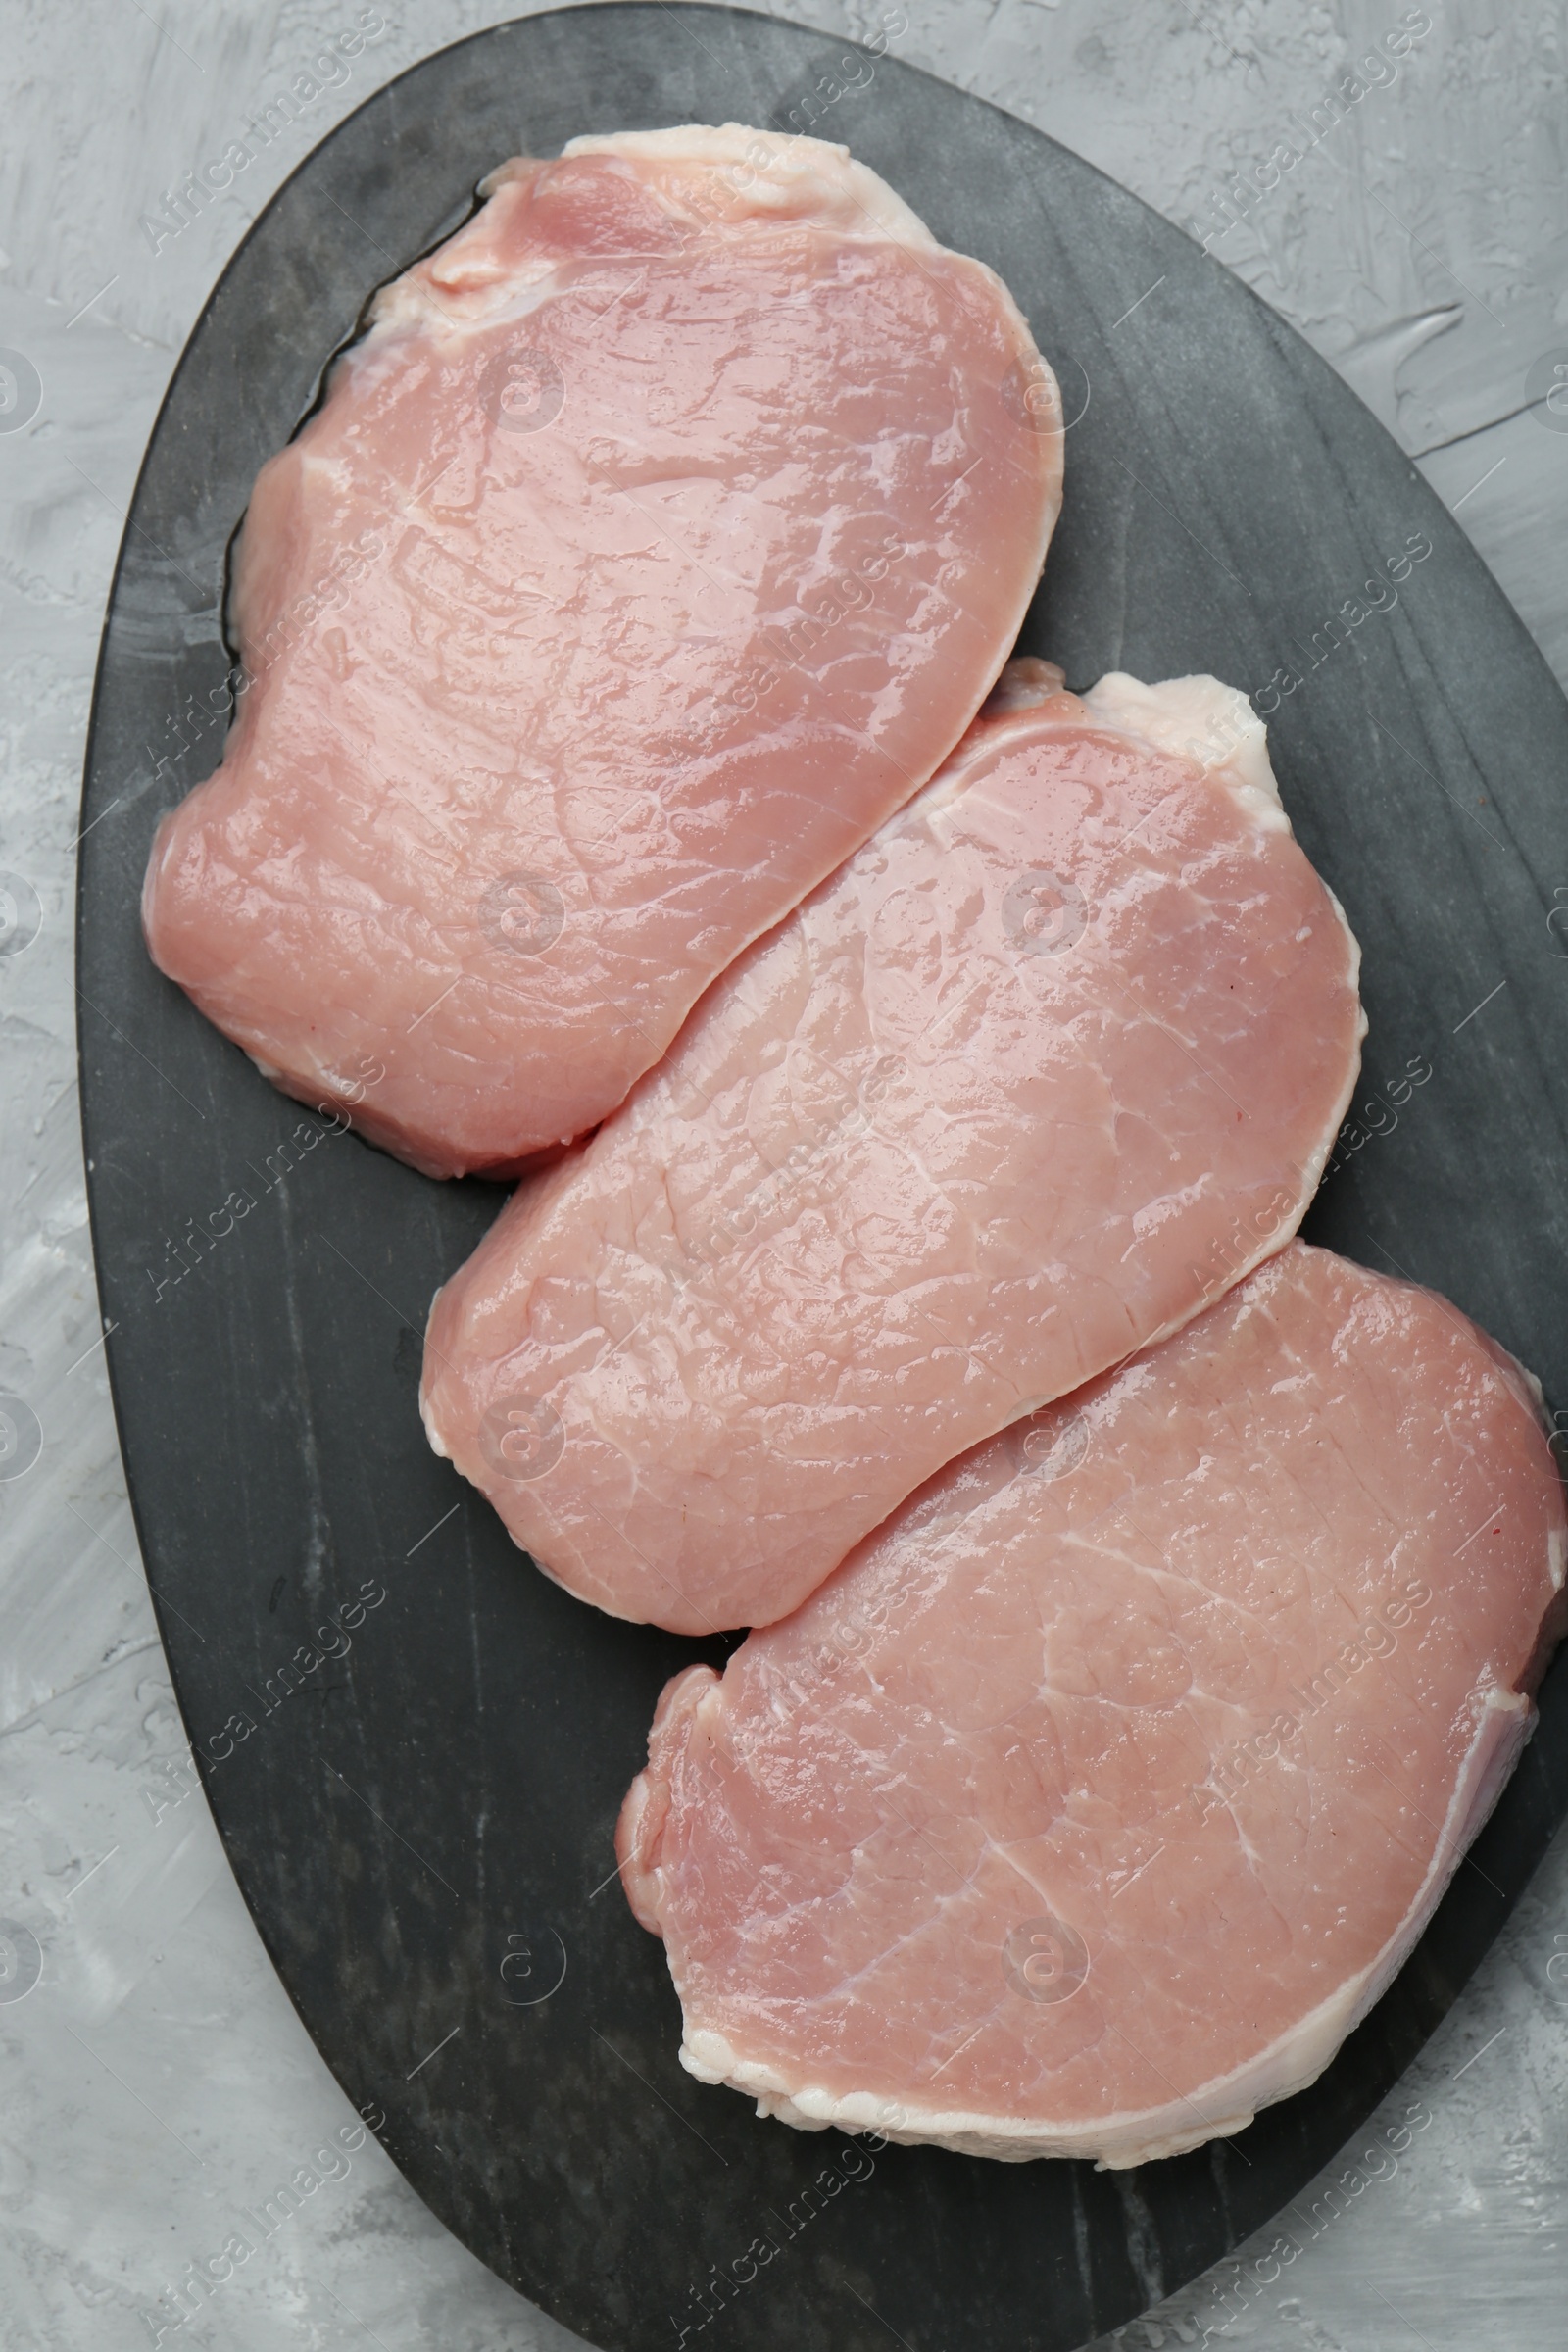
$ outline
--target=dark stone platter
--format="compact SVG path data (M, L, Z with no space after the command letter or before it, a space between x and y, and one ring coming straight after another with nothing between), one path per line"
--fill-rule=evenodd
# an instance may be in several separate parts
M418 2192L486 2264L601 2347L672 2347L686 2336L784 2352L1066 2352L1176 2287L1288 2204L1399 2078L1494 1936L1568 1801L1568 1672L1549 1675L1537 1740L1410 1963L1321 2082L1227 2143L1121 2176L1062 2162L1013 2166L792 2132L683 2075L662 1949L634 1925L612 1877L612 1828L662 1683L698 1646L595 1615L525 1565L484 1504L424 1445L414 1402L426 1305L500 1206L493 1187L429 1183L279 1098L146 960L136 903L154 823L220 757L228 662L220 625L225 553L259 465L293 432L371 290L463 218L479 173L513 153L553 154L574 132L704 121L811 124L881 172L944 240L998 267L1061 376L1071 426L1066 513L1022 645L1059 659L1075 685L1121 665L1146 678L1208 669L1256 694L1295 826L1363 941L1371 1030L1355 1124L1308 1222L1313 1238L1445 1290L1568 1398L1568 956L1546 920L1568 872L1568 707L1493 579L1410 464L1320 360L1216 262L1130 196L1026 125L898 62L751 14L658 4L562 12L492 29L427 60L369 100L315 150L262 215L220 281L178 367L141 473L108 614L87 764L80 875L80 1062L96 1254L126 1471L170 1661L215 1815L265 1942L318 2047Z

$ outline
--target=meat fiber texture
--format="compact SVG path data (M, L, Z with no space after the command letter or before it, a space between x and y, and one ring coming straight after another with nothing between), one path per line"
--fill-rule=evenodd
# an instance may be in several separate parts
M1178 1336L951 1466L857 1552L793 1619L749 1638L722 1675L693 1666L665 1689L616 1844L635 1915L663 1939L684 2014L683 2063L696 2077L754 2094L760 2114L1011 2159L1058 2154L1128 2167L1229 2133L1318 2076L1408 1953L1510 1771L1534 1723L1528 1693L1563 1625L1565 1504L1532 1379L1444 1299L1295 1242Z
M471 223L380 294L368 333L336 364L323 407L259 477L239 546L232 602L247 680L221 767L162 823L146 878L143 920L154 959L280 1087L342 1110L365 1135L430 1174L505 1173L597 1124L659 1058L703 989L926 781L973 716L1011 649L1059 508L1062 437L1055 384L1007 290L987 267L942 248L897 196L842 148L728 126L574 140L560 161L506 164Z
M422 1403L432 1443L491 1498L517 1542L560 1583L612 1613L692 1634L773 1621L795 1608L906 1495L958 1452L1178 1327L1291 1235L1311 1196L1349 1098L1359 1062L1358 953L1336 904L1292 837L1270 775L1262 728L1244 697L1206 678L1148 687L1111 675L1080 701L1039 662L1020 664L938 779L710 993L662 1067L580 1153L519 1190L478 1251L437 1297L428 1327Z

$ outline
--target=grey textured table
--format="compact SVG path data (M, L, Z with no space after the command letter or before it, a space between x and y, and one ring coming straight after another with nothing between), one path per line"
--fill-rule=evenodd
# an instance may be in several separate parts
M455 0L393 8L171 0L69 10L6 0L8 154L0 161L0 346L25 363L0 381L0 573L7 610L0 866L25 886L0 902L0 1388L28 1401L45 1436L37 1465L0 1487L0 1912L39 1937L42 1976L0 1979L0 2337L6 2352L95 2351L157 2340L162 2292L223 2245L304 2165L318 2184L177 2334L237 2351L379 2343L386 2352L472 2352L570 2340L487 2276L428 2216L370 2139L318 2165L315 2152L356 2123L270 1973L191 1779L131 1534L102 1366L75 1115L72 920L80 757L104 598L135 468L171 368L210 285L249 218L321 131L406 62L515 10ZM1568 441L1546 398L1568 361L1568 265L1562 257L1561 9L1519 18L1483 0L1403 12L1416 34L1393 77L1342 79L1400 18L1394 7L1180 0L910 0L897 52L1023 114L1201 236L1313 341L1384 417L1462 520L1559 671L1568 676L1568 601L1551 561L1568 479ZM1568 1838L1562 1838L1486 1966L1385 2111L1297 2211L1218 2273L1121 2333L1131 2346L1201 2342L1454 2352L1560 2339L1568 2178ZM227 192L170 233L167 193L254 123L257 154ZM783 12L861 35L906 12L857 0ZM311 71L324 38L360 25L368 40L330 87ZM267 111L293 89L297 120Z

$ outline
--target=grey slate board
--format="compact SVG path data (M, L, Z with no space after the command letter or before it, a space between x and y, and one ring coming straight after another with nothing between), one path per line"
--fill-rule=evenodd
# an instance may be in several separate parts
M916 2352L1066 2352L1200 2269L1286 2204L1394 2082L1484 1952L1568 1802L1568 1675L1547 1678L1541 1733L1414 1958L1323 2081L1226 2144L1127 2176L910 2151L792 2133L683 2076L663 1957L611 1885L612 1821L666 1675L707 1648L597 1617L526 1568L483 1504L425 1449L414 1403L429 1295L478 1241L502 1198L491 1187L435 1187L287 1104L151 969L138 937L136 899L156 818L217 762L227 660L219 623L225 552L259 464L293 431L373 287L463 218L479 172L512 152L551 153L578 130L790 116L846 45L743 13L655 6L560 13L484 33L418 66L346 121L284 185L225 272L176 372L140 479L110 608L87 764L79 911L82 1086L95 1239L121 1438L171 1664L219 1825L269 1949L317 2042L416 2188L480 2257L567 2325L615 2351L692 2341L861 2352L900 2336ZM944 239L997 266L1062 377L1071 428L1066 513L1022 646L1059 659L1076 685L1119 665L1151 678L1206 668L1259 694L1292 820L1364 943L1370 1030L1365 1100L1418 1055L1434 1074L1326 1183L1310 1237L1443 1288L1567 1397L1563 957L1545 920L1564 874L1568 706L1482 564L1394 444L1307 347L1192 243L1076 158L981 103L885 58L815 124L887 176ZM1324 625L1388 559L1424 534L1433 552L1332 651ZM387 1595L351 1626L349 1650L284 1691L279 1669L365 1585ZM244 1186L258 1203L175 1281L183 1237ZM759 2237L779 2251L730 2294L711 2288Z

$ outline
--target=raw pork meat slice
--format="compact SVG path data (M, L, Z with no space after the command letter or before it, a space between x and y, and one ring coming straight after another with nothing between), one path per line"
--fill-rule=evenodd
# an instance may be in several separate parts
M959 1451L1179 1326L1295 1231L1332 1145L1359 1064L1358 954L1335 903L1291 836L1250 705L1209 678L1149 688L1113 675L1080 701L1036 662L1022 666L931 787L711 991L664 1063L580 1154L522 1189L431 1311L423 1377L426 1427L551 1576L612 1612L692 1634L785 1616L915 1487Z
M505 165L475 220L379 296L370 332L336 365L325 405L259 477L239 550L233 606L249 682L221 767L162 824L146 878L145 926L154 960L287 1092L348 1110L363 1133L432 1175L506 1171L598 1123L660 1056L705 987L930 777L997 679L1035 587L1059 503L1062 437L1054 385L1007 290L987 267L943 249L887 186L840 148L726 126L573 141L559 162Z
M1124 2168L1227 2134L1316 2078L1402 1963L1512 1768L1534 1721L1528 1693L1561 1629L1566 1513L1532 1379L1444 1299L1296 1242L1173 1340L951 1466L851 1558L793 1619L749 1638L719 1678L694 1666L666 1687L616 1844L633 1911L663 1939L684 2014L683 2064L703 2082L731 2083L794 2126L870 2131L1005 2158L1088 2156Z

